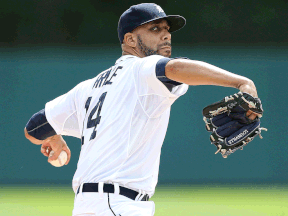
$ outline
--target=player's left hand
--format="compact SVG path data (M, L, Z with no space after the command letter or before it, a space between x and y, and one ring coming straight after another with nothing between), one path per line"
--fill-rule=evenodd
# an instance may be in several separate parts
M61 135L55 135L50 137L49 137L43 141L41 148L41 153L45 156L50 158L48 158L48 162L50 162L57 159L61 152L61 151L65 151L67 154L67 160L65 164L66 166L69 162L71 157L71 152L65 141ZM53 156L49 157L50 152L53 150L54 152Z
M26 128L24 128L24 133L26 138L32 143L38 145L42 145L41 148L41 152L44 156L48 157L52 149L54 152L53 156L48 159L48 162L52 161L57 159L62 150L66 152L68 157L67 156L67 161L65 164L66 166L69 162L71 157L71 152L65 141L62 137L61 135L56 135L46 138L48 139L43 140L39 140L29 135Z

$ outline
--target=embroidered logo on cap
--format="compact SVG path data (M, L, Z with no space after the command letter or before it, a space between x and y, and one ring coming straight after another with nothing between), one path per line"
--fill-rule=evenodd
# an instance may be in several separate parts
M161 12L164 13L164 10L158 5L156 5L156 9L157 9L160 14Z

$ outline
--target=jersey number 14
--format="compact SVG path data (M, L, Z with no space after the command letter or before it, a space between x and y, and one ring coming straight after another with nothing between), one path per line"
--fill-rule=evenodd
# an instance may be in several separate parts
M87 128L94 128L89 140L91 140L95 138L97 133L96 128L99 123L100 123L101 117L100 115L103 104L106 96L107 92L104 92L100 97L98 102L95 106L91 111L88 117L87 124ZM92 97L89 97L86 102L85 105L86 112L87 114ZM97 111L96 119L95 117L93 120L93 117L96 112Z

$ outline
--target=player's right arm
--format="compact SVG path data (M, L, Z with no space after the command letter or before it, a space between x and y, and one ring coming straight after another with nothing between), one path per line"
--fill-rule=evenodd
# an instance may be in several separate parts
M231 87L239 89L240 91L248 93L255 97L258 97L256 88L252 80L242 76L229 72L225 70L204 62L192 60L184 59L172 59L166 64L165 71L165 75L170 79L175 81L184 83L190 85L211 85L227 87Z

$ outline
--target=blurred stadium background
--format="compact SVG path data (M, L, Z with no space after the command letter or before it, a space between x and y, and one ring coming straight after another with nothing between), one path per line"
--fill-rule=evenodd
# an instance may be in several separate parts
M247 215L278 215L288 215L288 183L287 135L286 128L287 108L288 28L288 3L284 0L265 1L257 0L244 1L228 0L212 0L194 1L164 0L154 2L160 5L167 14L181 14L187 19L186 28L172 34L173 56L185 56L191 59L204 61L238 74L246 76L255 81L265 112L262 125L270 130L263 134L264 140L257 139L240 151L224 159L219 155L214 155L215 147L210 145L208 135L204 128L201 111L204 106L233 93L238 90L211 86L190 87L189 91L173 105L167 135L162 149L159 182L155 195L152 199L156 204L156 215ZM0 7L1 32L0 37L0 135L2 139L0 162L0 216L13 215L71 215L74 196L71 186L71 181L76 168L81 145L79 140L69 137L65 138L72 152L72 158L69 165L61 168L52 167L41 154L39 146L31 144L24 138L23 129L30 116L44 107L45 103L66 92L82 81L94 77L103 70L111 66L121 54L117 33L117 25L119 17L129 6L143 2L138 1L92 0L1 0Z

